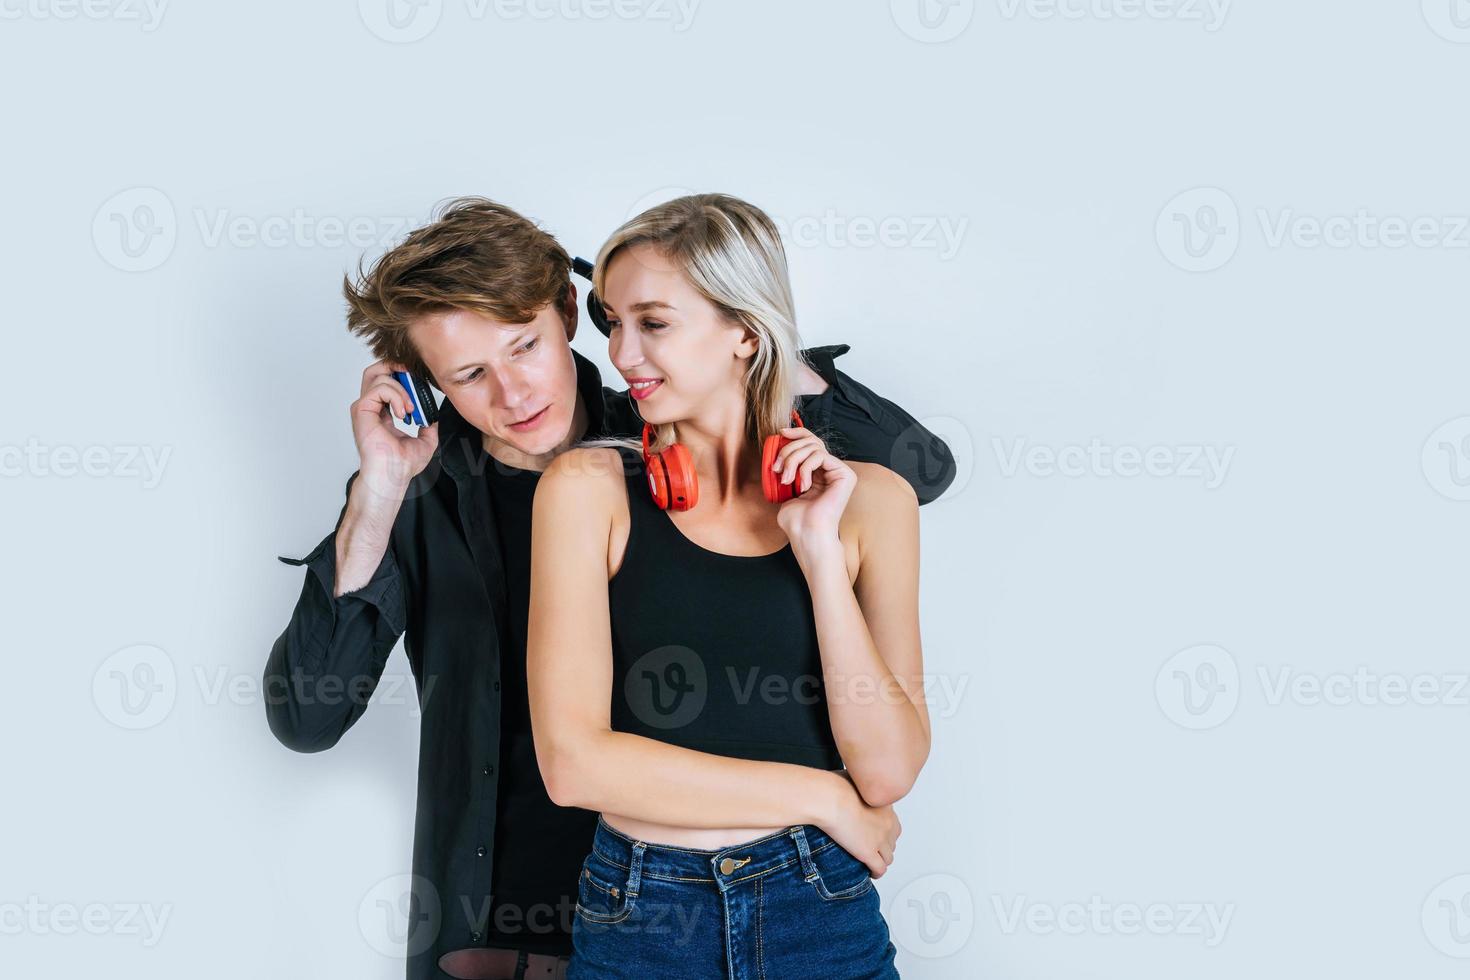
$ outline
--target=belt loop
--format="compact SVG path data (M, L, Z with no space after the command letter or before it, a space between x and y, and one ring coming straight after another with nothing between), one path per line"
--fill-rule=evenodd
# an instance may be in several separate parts
M817 877L818 872L812 859L803 826L798 825L791 828L789 833L795 844L798 852L801 866L805 880L810 881Z
M646 844L640 841L633 842L628 879L626 886L627 898L632 899L637 897L641 880L641 865Z

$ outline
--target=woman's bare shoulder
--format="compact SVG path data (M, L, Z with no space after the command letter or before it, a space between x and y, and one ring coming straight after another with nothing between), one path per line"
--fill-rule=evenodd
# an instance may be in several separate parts
M856 484L840 519L839 535L855 544L849 556L849 576L854 577L869 546L880 540L892 540L891 536L897 533L917 537L918 503L914 489L901 476L878 464L859 462L847 462L857 476Z
M544 471L538 482L537 496L591 498L614 500L622 491L625 475L624 457L616 448L603 446L571 448L558 455Z
M916 495L911 485L901 476L881 464L852 461L847 463L857 476L857 482L849 501L848 508L881 516L885 514L890 517L896 512L906 511L910 506L916 511L918 506Z

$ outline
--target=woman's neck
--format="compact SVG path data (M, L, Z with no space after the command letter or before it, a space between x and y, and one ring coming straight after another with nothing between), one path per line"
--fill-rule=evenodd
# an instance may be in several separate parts
M689 450L697 473L702 500L708 495L710 499L725 502L737 496L752 481L759 483L758 460L747 440L745 428L745 408L742 401L710 411L697 417L675 422L675 439Z

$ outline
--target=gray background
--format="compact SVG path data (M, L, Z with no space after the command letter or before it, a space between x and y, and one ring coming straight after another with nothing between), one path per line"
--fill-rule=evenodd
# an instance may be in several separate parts
M367 355L344 329L340 277L456 193L485 193L539 219L573 251L589 255L630 212L687 188L737 193L768 209L787 229L804 340L853 345L839 364L948 436L963 466L953 490L923 512L923 633L934 694L934 753L909 798L898 860L879 886L906 976L946 978L1456 977L1470 955L1470 845L1465 837L1466 549L1470 491L1464 94L1470 71L1470 4L1030 0L787 3L426 0L389 18L388 0L242 3L4 0L0 36L6 141L0 258L12 394L0 444L9 632L0 730L7 744L0 856L0 971L9 976L395 978L412 823L417 710L400 650L367 717L329 754L292 755L266 731L258 678L303 580L273 556L304 553L333 525L355 457L347 415ZM605 349L589 326L575 345L606 369Z

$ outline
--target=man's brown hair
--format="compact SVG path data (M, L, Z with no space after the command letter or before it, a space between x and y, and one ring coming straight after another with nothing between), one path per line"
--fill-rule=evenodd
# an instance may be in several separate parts
M570 289L570 257L553 236L514 210L482 197L462 197L443 204L431 223L415 230L364 271L360 263L356 280L344 276L344 291L348 304L347 329L368 341L375 359L404 363L411 371L429 372L408 336L409 325L420 316L457 309L477 312L506 323L527 323L548 303L565 303Z

